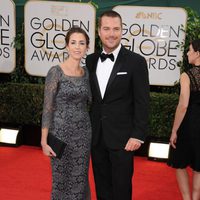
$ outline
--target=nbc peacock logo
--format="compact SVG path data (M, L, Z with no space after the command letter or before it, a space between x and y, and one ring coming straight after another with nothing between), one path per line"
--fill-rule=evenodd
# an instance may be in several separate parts
M162 20L162 15L161 17L162 13L158 12L160 13L154 12L147 13L143 12L139 12L137 13L136 14L135 18L140 19L149 19L158 20Z

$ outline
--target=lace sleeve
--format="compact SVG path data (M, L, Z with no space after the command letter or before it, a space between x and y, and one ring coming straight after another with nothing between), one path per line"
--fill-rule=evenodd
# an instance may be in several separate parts
M88 67L84 67L84 69L86 74L88 89L88 104L91 105L92 103L92 96L90 84L89 77L89 72L87 68Z
M188 75L190 79L191 85L190 83L190 87L191 91L200 91L200 67L198 67L196 66L191 68L187 71L186 72Z
M88 104L91 105L92 103L92 95L90 85L89 83L89 91L88 100Z
M51 123L54 109L55 97L57 93L57 89L59 80L59 73L57 68L56 67L52 67L49 71L47 75L45 80L44 97L43 109L42 118L42 128L49 128L49 127Z

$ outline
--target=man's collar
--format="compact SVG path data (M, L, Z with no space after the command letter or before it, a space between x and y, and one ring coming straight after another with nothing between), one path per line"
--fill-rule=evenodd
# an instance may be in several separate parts
M113 51L108 54L112 54L111 53L114 55L115 61L117 57L122 46L120 43L117 48ZM103 48L102 54L103 53L107 54Z

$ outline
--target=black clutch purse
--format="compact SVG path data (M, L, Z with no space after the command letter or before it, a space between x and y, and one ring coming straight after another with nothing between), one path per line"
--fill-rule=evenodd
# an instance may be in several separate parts
M58 138L52 134L50 133L49 133L47 138L47 142L48 144L56 154L56 158L60 159L62 157L64 150L66 146L66 143L62 141Z

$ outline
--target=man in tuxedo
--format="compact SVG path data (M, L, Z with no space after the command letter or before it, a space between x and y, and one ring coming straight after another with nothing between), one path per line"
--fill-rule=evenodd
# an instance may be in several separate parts
M149 90L148 71L146 61L143 57L126 49L121 45L122 29L122 20L120 15L116 12L111 10L103 13L99 18L98 33L101 40L103 49L102 52L92 54L87 57L86 64L90 73L90 82L93 101L90 112L93 132L92 135L92 147L91 151L93 168L96 187L97 200L131 200L132 196L133 157L135 150L139 149L145 138L147 131L149 103Z

